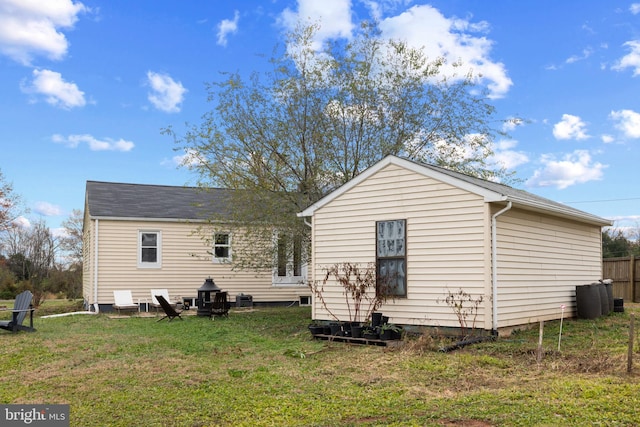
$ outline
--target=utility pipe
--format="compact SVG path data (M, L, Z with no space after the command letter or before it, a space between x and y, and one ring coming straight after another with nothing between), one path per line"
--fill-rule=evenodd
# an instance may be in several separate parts
M512 203L510 200L506 207L492 215L492 239L491 243L492 249L492 326L493 332L497 334L498 326L498 288L497 265L497 217L512 209Z

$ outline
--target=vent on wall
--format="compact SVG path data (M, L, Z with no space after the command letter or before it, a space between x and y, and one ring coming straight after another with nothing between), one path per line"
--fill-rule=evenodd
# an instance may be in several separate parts
M299 306L310 306L311 304L311 296L299 296Z

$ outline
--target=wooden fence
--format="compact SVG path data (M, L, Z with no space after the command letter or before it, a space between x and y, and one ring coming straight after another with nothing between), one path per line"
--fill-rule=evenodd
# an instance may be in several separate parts
M622 298L628 302L640 302L640 257L629 256L627 257L607 258L603 259L603 278L613 280L613 293L615 298Z

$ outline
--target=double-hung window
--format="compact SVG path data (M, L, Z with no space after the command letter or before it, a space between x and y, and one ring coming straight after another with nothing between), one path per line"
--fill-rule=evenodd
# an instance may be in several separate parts
M376 260L379 291L381 291L380 287L384 286L386 294L402 297L407 296L406 281L406 220L396 220L380 221L376 222Z
M231 262L231 234L227 232L216 232L213 237L213 261L216 263Z
M161 231L139 231L138 236L138 267L143 268L161 268Z

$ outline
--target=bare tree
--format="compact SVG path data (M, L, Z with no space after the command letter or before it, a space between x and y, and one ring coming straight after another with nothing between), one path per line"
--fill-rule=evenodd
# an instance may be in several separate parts
M74 209L68 219L67 219L61 223L65 230L65 235L59 238L60 247L66 254L70 263L75 265L82 264L83 256L83 214L82 210Z
M17 276L25 280L34 294L34 301L37 306L43 299L46 292L46 281L55 262L56 250L56 244L51 232L42 219L29 227L17 227L7 230L3 239L3 247L7 257L12 264Z
M0 232L2 232L12 228L15 226L14 221L20 214L19 206L20 204L20 197L14 192L13 185L5 180L4 174L0 171Z

